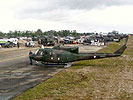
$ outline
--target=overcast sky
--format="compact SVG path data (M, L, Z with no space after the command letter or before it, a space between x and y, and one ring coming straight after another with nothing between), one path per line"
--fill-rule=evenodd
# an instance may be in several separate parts
M8 32L10 30L14 31L15 30L22 30L20 31L27 30L35 31L38 29L42 29L43 31L54 30L77 30L77 32L95 32L93 31L100 32L108 32L114 30L118 30L119 32L128 33L133 33L133 0L0 0L0 31L4 32Z

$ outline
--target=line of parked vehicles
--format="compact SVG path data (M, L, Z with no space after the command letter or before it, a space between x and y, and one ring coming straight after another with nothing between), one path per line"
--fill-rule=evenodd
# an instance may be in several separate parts
M26 47L35 47L35 41L37 41L39 45L40 44L44 46L54 46L56 44L77 44L90 45L94 45L99 46L106 45L106 43L114 41L116 42L120 42L120 40L128 36L129 35L123 34L109 34L105 35L97 34L91 34L93 35L80 36L76 37L70 36L65 37L49 36L33 37L29 37L28 39L28 37L12 38L7 39L3 38L5 39L1 38L0 41L0 47L8 48L12 47L17 46L18 40L24 40L26 41L25 44Z

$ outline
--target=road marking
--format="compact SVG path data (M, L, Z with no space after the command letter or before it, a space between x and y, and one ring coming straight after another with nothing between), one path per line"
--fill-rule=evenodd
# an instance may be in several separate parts
M0 62L4 62L13 60L22 58L26 57L26 55L24 56L16 56L18 57L8 59L2 60Z

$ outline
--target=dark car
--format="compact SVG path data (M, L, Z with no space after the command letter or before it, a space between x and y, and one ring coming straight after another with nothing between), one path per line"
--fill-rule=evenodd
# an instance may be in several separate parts
M55 45L54 41L48 41L47 44L47 46L54 46Z
M54 46L55 44L55 43L52 39L44 37L42 39L41 38L39 42L38 40L38 43L43 45L46 46Z

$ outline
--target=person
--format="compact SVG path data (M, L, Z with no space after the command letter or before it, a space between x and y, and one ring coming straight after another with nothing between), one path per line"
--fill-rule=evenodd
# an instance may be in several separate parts
M19 42L17 42L17 46L19 49Z
M30 49L29 56L30 64L32 65L33 64L31 56L32 55L32 51Z
M64 45L64 40L63 42L63 47Z

